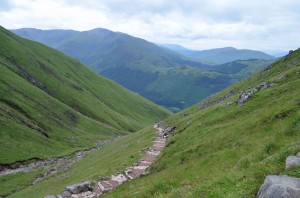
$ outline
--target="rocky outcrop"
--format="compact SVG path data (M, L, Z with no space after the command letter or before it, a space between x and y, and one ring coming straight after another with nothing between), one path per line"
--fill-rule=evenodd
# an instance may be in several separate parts
M270 175L268 176L267 176L256 197L257 198L295 198L300 197L300 179L291 177L284 175L280 176L274 175Z
M238 100L237 101L237 105L240 106L244 104L249 98L250 96L257 92L257 89L252 89L254 90L247 91L241 94Z
M237 105L240 106L247 102L250 97L251 96L256 93L258 92L269 88L275 86L275 84L268 81L263 81L265 82L255 84L251 86L250 86L243 91L239 93L241 93L241 94L237 101Z
M270 83L269 81L265 81L263 82L254 84L250 86L243 90L236 93L235 92L234 90L231 90L228 92L223 96L218 98L212 99L213 96L210 97L204 101L200 103L199 107L199 110L202 110L208 108L208 107L213 105L218 104L231 97L237 94L241 94L236 102L237 106L240 106L247 102L250 97L257 92L267 89L276 85L275 83ZM232 102L228 102L227 105L227 106L232 104ZM267 68L271 68L271 65L270 67Z
M212 97L212 96L210 97L206 100L200 103L199 110L202 110L210 106L220 103L234 95L234 90L232 90L227 93L226 94L226 95L215 99L211 99Z

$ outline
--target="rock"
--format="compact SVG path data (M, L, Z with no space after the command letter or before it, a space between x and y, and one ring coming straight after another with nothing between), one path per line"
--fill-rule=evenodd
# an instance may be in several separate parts
M290 156L286 158L286 168L288 168L300 166L300 158L299 156ZM300 153L296 154L298 155Z
M61 197L67 197L71 195L72 194L68 191L65 191L59 195L61 195Z
M170 127L164 130L166 131L164 132L168 133L172 132L176 127L172 126L174 127Z
M81 193L80 196L77 197L88 198L95 198L98 196L96 194L90 191L86 191L88 192Z
M271 83L270 83L267 81L266 81L260 84L259 92L260 91L267 89L271 87L273 87L277 84Z
M76 194L87 191L91 189L90 182L88 181L85 182L76 184L64 187L66 188L64 189L72 194Z
M291 177L284 175L280 176L274 175L270 175L265 178L264 184L261 187L257 194L256 198L293 198L300 197L300 179Z
M229 98L234 95L234 90L229 90L231 91L227 92L225 96L218 98L217 98L213 100L211 99L213 95L211 96L206 100L202 102L201 103L199 107L198 106L199 110L202 110L212 105L214 105L222 102L228 98Z
M48 195L44 196L44 198L58 198L56 196L52 195Z
M118 175L113 175L111 178L111 180L113 180L117 182L119 183L117 184L121 184L126 181L127 181L127 179L125 175L121 174L116 174Z
M250 96L257 92L257 89L252 89L254 90L247 91L242 93L238 100L237 101L237 105L240 106L246 102L249 98Z

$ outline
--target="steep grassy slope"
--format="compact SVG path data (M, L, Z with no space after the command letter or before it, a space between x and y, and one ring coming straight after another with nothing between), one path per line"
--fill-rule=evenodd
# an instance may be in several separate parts
M168 112L136 94L131 92L91 71L77 61L55 50L38 43L20 38L1 27L0 32L0 82L0 160L0 164L9 164L34 158L44 158L52 156L59 156L69 154L77 150L91 147L101 140L114 137L127 131L135 131L149 124L168 116Z
M161 45L167 48L175 51L185 56L204 63L211 64L222 64L238 60L258 59L263 60L271 60L275 58L275 57L260 51L244 49L238 49L231 47L220 48L198 51L200 50L192 50L184 48L179 45L165 44L166 45Z
M147 176L123 185L115 191L103 197L233 197L254 197L267 174L287 174L300 178L300 168L284 170L286 157L300 151L300 49L279 60L263 71L242 82L236 84L200 103L171 117L164 122L168 125L177 127L171 134L166 147L159 159L151 169L151 174ZM245 104L238 106L236 102L240 95L249 91L255 91Z
M166 107L174 111L176 111L190 106L236 81L235 77L232 77L225 73L209 72L205 70L214 70L210 66L204 65L199 62L192 61L180 54L141 39L130 36L126 34L115 32L100 28L88 31L79 32L68 30L42 30L23 28L25 29L14 30L15 33L21 36L44 43L80 60L97 72L132 90L158 104Z

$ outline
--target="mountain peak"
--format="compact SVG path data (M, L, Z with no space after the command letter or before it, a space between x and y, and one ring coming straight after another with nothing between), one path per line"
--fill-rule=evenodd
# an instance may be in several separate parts
M101 38L109 36L115 33L115 32L112 31L104 28L97 28L90 30L86 31L82 31L85 33L89 36L95 37L97 38Z

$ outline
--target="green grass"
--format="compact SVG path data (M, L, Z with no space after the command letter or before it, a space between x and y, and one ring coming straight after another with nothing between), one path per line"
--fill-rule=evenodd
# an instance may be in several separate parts
M29 173L25 173L21 172L13 174L2 176L0 176L0 196L8 196L8 195L23 189L27 187L31 184L33 180L41 174L41 171L36 171Z
M262 184L266 175L273 174L286 174L300 178L299 168L284 170L286 157L295 154L300 151L300 68L300 49L284 59L273 64L272 69L263 71L240 83L236 84L217 94L210 100L223 96L230 90L234 91L235 95L220 103L201 110L196 105L169 118L165 122L170 126L176 126L175 132L170 136L166 147L156 163L152 166L150 175L125 184L103 197L226 197L230 198L241 197L254 197ZM277 84L275 86L255 94L242 106L238 107L235 102L238 96L238 92L252 85L268 80ZM274 80L282 75L285 75L281 80ZM228 106L227 102L234 102Z
M138 95L95 73L77 61L55 50L38 43L21 38L2 28L0 32L0 127L0 164L13 164L32 159L62 156L71 154L78 150L94 147L99 141L136 131L169 115L168 111L143 98Z
M70 169L66 171L52 176L42 181L34 186L29 187L11 195L10 197L37 198L42 197L48 194L58 194L63 192L65 186L72 184L89 180L96 180L102 177L124 171L126 167L129 167L144 155L144 151L142 149L146 148L152 145L152 140L154 136L154 130L151 126L122 138L105 146L99 150L90 154L89 154L79 161L72 165ZM16 176L9 176L3 184L7 185L9 184L14 186L10 187L14 190L25 186L26 183L19 187L19 180L15 181ZM29 177L34 173L27 173L28 176L27 181L28 186L33 178ZM5 180L0 177L0 181ZM1 182L0 186L2 186Z

